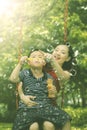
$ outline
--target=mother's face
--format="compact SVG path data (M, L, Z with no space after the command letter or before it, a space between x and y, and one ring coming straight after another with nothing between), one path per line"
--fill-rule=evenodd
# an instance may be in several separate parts
M70 60L69 53L68 54L69 50L68 46L64 45L58 45L54 50L52 54L53 56L61 67L65 61L69 61Z

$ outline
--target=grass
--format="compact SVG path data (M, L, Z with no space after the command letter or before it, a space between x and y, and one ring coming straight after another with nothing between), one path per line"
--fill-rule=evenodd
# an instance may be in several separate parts
M12 130L11 127L12 129L12 124L10 123L0 123L0 130ZM72 127L72 129L70 130L87 130L87 126L86 128L82 128Z
M12 124L10 123L0 123L0 130L11 130L12 126Z

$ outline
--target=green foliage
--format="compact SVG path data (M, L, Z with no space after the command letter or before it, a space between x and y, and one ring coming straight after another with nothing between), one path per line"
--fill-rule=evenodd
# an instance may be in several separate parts
M78 108L74 109L70 107L67 108L63 110L67 111L69 114L70 114L72 118L72 122L71 122L73 126L80 127L84 128L87 127L87 122L86 124L87 118L87 108Z

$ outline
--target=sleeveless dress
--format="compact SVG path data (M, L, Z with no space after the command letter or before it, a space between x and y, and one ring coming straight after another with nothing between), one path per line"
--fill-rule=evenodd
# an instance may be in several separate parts
M16 117L14 122L12 130L29 130L30 125L34 123L34 122L38 122L40 125L44 122L42 121L48 121L52 122L55 126L56 127L61 128L67 121L71 120L71 117L64 111L58 107L52 105L52 100L49 98L48 97L47 80L48 79L50 78L53 79L48 73L44 73L44 76L42 78L36 79L33 75L30 69L28 70L22 70L20 74L20 79L23 83L23 91L25 95L30 95L35 96L37 97L33 100L39 104L31 107L29 107L26 105L21 101L19 103L19 107L17 111Z

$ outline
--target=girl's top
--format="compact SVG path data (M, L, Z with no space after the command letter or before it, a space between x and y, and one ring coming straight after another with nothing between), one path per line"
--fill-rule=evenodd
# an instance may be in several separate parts
M39 104L35 106L32 106L32 108L37 107L37 108L40 107L44 107L48 105L48 104L52 104L52 100L49 98L48 97L48 92L47 83L47 79L49 79L49 78L53 80L52 76L49 74L45 72L43 77L42 77L38 79L34 77L30 69L24 69L26 70L22 70L19 75L21 82L22 80L23 86L23 93L26 95L36 96L36 97L33 101L37 102ZM21 100L19 103L19 108L24 108L24 107L26 108L27 107Z

